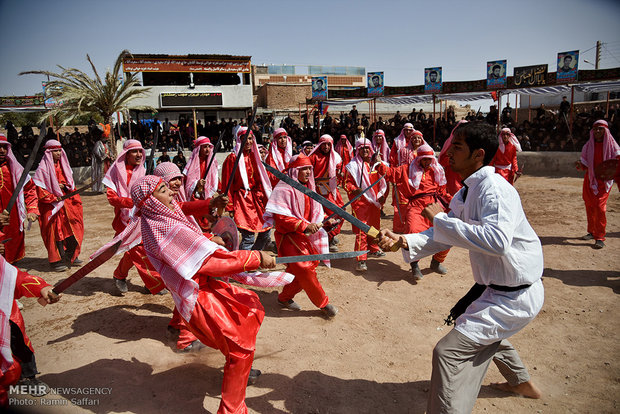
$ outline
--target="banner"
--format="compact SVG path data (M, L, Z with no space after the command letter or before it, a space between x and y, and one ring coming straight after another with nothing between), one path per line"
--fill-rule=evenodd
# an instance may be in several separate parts
M312 77L312 100L326 100L328 96L327 88L328 88L327 80L327 76L319 76L315 77Z
M245 61L236 61L209 59L182 59L160 58L127 58L123 60L123 72L192 72L215 73L251 73L251 64L249 60Z
M557 67L556 78L558 83L564 83L573 82L578 80L578 70L579 50L563 52L558 53L557 62Z
M379 97L384 95L384 72L372 72L367 74L367 97Z
M515 67L514 70L513 82L516 87L523 87L542 86L546 84L546 79L548 68L548 64L542 65L537 65L521 67Z
M20 96L0 97L0 109L23 108L29 108L36 109L45 110L44 103L44 97L41 95L36 95L34 96Z
M487 89L498 89L506 87L507 61L505 60L499 60L497 61L491 61L487 62Z
M441 93L442 89L442 67L436 67L434 68L425 68L425 74L424 78L425 80L424 87L425 93Z

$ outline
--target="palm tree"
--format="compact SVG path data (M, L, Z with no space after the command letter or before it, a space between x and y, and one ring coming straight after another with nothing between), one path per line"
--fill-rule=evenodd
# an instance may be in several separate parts
M123 50L117 58L112 71L107 70L103 82L88 54L87 59L95 75L94 79L79 69L65 67L58 65L62 72L58 73L47 71L31 71L21 72L20 75L29 74L47 75L51 79L46 86L46 98L51 98L60 103L43 115L42 119L52 116L60 118L63 126L81 115L100 115L103 119L105 124L111 124L114 112L124 112L130 109L156 111L154 108L145 106L129 106L130 102L136 98L146 95L151 88L139 87L139 80L136 73L130 73L123 79L121 68L123 58L132 56L128 50ZM115 142L112 142L112 149L116 148Z

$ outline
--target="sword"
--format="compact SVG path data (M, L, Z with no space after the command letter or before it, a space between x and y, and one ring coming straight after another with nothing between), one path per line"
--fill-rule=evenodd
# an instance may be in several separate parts
M35 143L30 154L30 155L12 195L11 196L5 210L9 215L24 185L26 180L29 176L29 173L35 161L36 156L41 143L46 134L46 122L44 121L40 126L40 132L36 142Z
M51 291L58 296L61 293L76 282L97 268L111 258L117 251L123 240L120 240L109 247L70 276L59 283ZM46 300L42 297L39 298L39 303L44 306L47 304Z
M400 206L400 198L398 194L398 189L396 184L394 182L393 187L393 189L397 206L396 210L397 212L401 223L403 223Z
M250 133L251 133L251 128L254 123L256 112L257 106L254 106L251 119L248 124L247 129L241 140L241 142L235 161L233 168L225 189L222 194L227 195L230 189L233 180L237 170L240 159L243 153L244 148ZM223 212L223 208L218 208L217 212L218 216L222 216Z
M214 148L213 147L213 152L211 155L211 159L210 159L205 172L203 179L207 179L206 178L210 170L212 164L219 149L220 148L223 137L226 130L224 129L220 134L217 142Z
M383 176L382 176L378 179L368 187L365 189L359 194L350 200L345 204L343 205L342 209L344 209L362 196L369 190L375 186L377 184L383 179ZM323 222L324 223L328 221L330 219L337 215L336 213L332 213L331 215L326 218Z
M364 254L368 253L368 249L363 251L358 251L344 252L324 254L320 254L306 255L296 256L276 257L276 264L294 263L301 262L319 261L330 260L348 258L357 257Z
M78 189L66 194L61 197L59 201L62 201L69 198L81 193L88 189L92 187L93 183L92 182Z
M346 220L365 233L374 238L378 237L379 230L361 221L324 197L301 184L287 175L282 173L275 168L263 162L264 167L280 180L285 182L295 189L301 192L330 210L334 212L339 216Z
M158 122L154 122L155 126L153 132L154 135L153 142L149 156L147 157L146 164L147 175L149 175L153 173L154 167L153 161L159 138L159 124Z

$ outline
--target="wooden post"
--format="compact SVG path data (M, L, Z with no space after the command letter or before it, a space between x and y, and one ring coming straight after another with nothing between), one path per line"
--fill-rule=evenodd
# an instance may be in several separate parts
M529 99L528 106L528 122L531 122L531 95L528 95L528 101Z
M196 113L196 109L194 108L192 108L193 114L193 122L194 136L194 140L197 140L197 126Z
M515 94L515 124L518 124L518 100L520 95L519 94Z
M128 135L129 139L132 139L131 123L130 112L131 111L127 110L127 115L128 131Z
M117 124L119 136L119 139L122 139L121 123L120 116L120 111L117 111Z
M496 131L499 135L499 131L501 123L501 114L500 110L501 106L501 91L498 90L497 93L497 104L498 108L497 119L497 128L496 126L497 131Z

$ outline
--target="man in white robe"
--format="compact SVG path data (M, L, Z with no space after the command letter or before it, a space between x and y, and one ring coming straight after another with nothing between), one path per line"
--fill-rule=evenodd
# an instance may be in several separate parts
M517 191L488 165L498 148L492 127L481 122L473 122L466 125L455 134L449 153L450 167L463 178L464 187L456 193L450 204L451 212L447 214L439 203L429 204L422 212L434 226L420 234L397 235L388 230L382 230L379 246L387 250L395 243L400 243L405 261L409 263L454 246L468 249L476 286L452 309L448 320L455 321L455 328L438 342L433 353L433 366L427 413L471 413L482 382L492 359L508 382L493 385L500 389L532 398L541 398L540 390L531 382L528 372L514 348L507 339L527 325L540 312L544 299L544 291L541 279L543 268L543 256L540 241L525 216Z

